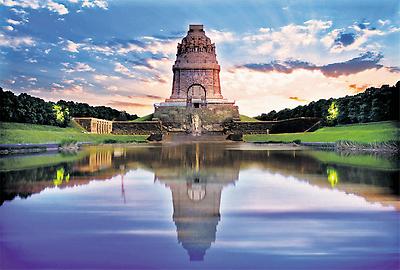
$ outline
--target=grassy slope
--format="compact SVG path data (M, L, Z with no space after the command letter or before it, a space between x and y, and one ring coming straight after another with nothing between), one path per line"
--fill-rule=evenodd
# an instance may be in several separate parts
M244 136L244 141L255 142L276 141L289 142L296 140L300 140L303 142L333 142L343 140L358 142L362 143L381 142L393 140L398 140L399 130L398 123L389 121L379 122L360 124L345 125L333 127L328 127L322 128L314 132L302 133L295 133L275 134L267 135L263 134L249 135Z
M150 115L146 115L138 118L132 121L135 122L150 121L152 120L153 116L153 114L148 114Z
M240 115L240 121L251 122L257 122L260 121L256 119L245 115Z
M53 126L39 125L20 123L10 123L0 122L0 143L3 144L30 143L60 143L64 140L75 140L79 142L83 142L102 143L106 140L114 140L121 143L130 142L144 142L147 136L143 135L125 135L97 134L83 133L82 130L73 127L61 128Z

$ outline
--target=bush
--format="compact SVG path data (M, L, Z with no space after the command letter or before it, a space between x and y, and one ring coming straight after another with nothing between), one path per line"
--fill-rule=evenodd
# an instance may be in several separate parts
M62 146L66 146L75 144L79 143L76 141L78 140L72 139L66 138L68 139L63 139L60 144Z

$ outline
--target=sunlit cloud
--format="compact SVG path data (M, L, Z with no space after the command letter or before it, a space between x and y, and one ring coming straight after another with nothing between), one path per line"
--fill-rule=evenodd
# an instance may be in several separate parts
M9 7L17 7L35 9L33 10L40 9L46 9L52 12L54 12L60 15L65 15L69 13L68 9L64 3L59 3L52 0L0 0L0 4ZM108 2L105 0L83 0L81 4L81 8L95 8L95 7L103 9L108 9ZM69 0L68 2L71 4L79 4L79 1L75 0ZM16 12L22 13L22 11L14 9L15 13Z
M298 60L274 61L269 63L261 64L246 64L241 66L250 69L265 72L269 72L273 71L285 73L290 73L297 69L316 70L320 70L325 76L330 77L337 77L343 75L347 75L357 73L365 70L374 68L378 69L383 67L383 65L379 64L380 61L384 56L378 53L368 52L357 57L343 62L335 63L331 63L326 65L318 66L311 63Z
M69 40L66 41L66 46L62 49L67 51L70 52L77 53L79 52L78 49L81 45L82 44L74 43L73 41Z
M26 47L35 46L36 43L32 37L26 36L8 36L5 34L0 32L0 47L9 47L15 50L16 50L22 47Z
M74 64L66 63L62 63L65 68L64 68L60 70L67 72L65 73L80 72L91 72L96 70L87 64L79 62L77 62Z
M114 100L110 102L106 105L114 106L119 108L124 107L122 108L129 107L152 107L152 104L147 104L131 102L121 101L114 101Z
M289 99L294 100L300 102L307 102L307 100L297 97L289 97Z
M351 84L348 86L350 90L354 93L358 93L362 92L369 87L369 84L358 85L356 84Z

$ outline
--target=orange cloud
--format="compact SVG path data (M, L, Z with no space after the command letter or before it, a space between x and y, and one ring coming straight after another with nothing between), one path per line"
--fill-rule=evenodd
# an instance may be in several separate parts
M362 92L371 85L367 84L365 84L357 86L359 85L356 84L352 84L347 87L353 92L351 93L358 93Z
M132 102L116 101L110 101L112 102L107 103L107 105L119 107L151 107L154 105L139 103Z
M164 98L160 96L154 95L146 94L144 95L129 96L127 97L131 99L138 98L145 98L153 100L164 100Z
M305 99L300 98L296 96L292 96L294 97L289 97L289 99L301 102L307 102L307 100Z

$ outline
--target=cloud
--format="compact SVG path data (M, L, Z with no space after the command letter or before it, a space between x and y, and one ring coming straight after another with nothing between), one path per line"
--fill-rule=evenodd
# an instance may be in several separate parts
M21 21L17 21L12 19L8 19L5 21L9 24L15 25L19 25L23 23Z
M289 97L290 100L293 100L301 102L307 102L307 100L305 99L300 98L296 96L297 97Z
M64 15L69 13L68 9L62 4L51 1L48 1L47 6L48 10L58 13L60 15Z
M16 7L36 9L47 9L60 15L65 15L69 13L69 11L65 5L61 3L55 2L52 0L0 0L0 5L11 7ZM86 8L93 8L97 7L103 9L108 9L108 2L105 0L83 0L81 6L81 7ZM26 12L13 8L12 10L17 14L26 14ZM77 0L70 0L69 3L73 4L77 4L80 2Z
M342 75L347 75L357 73L369 69L378 69L384 66L378 63L383 57L383 55L379 53L368 52L361 55L360 56L344 62L330 64L320 67L320 69L324 75L332 77L336 77Z
M67 68L63 68L62 71L65 71L67 73L78 72L92 72L96 70L87 64L80 62L76 62L74 66L68 63L62 63L63 66Z
M74 41L68 40L67 39L66 44L67 42L66 47L63 48L63 50L75 53L79 53L78 48L82 45L77 43L72 42Z
M133 73L126 67L120 63L116 62L114 67L114 71L121 74L132 78L135 77Z
M64 86L60 84L56 83L52 83L52 87L55 88L60 88L60 89L64 88Z
M319 36L332 26L332 21L313 20L309 20L300 25L291 24L278 28L280 29L266 28L260 28L258 33L245 35L242 39L249 48L248 50L252 53L258 55L262 54L263 55L272 54L280 58L286 58L299 48L304 48L318 43L320 39Z
M292 73L295 69L317 70L321 71L325 76L330 77L337 77L342 75L346 75L353 74L369 69L379 69L383 67L383 65L379 64L380 60L384 57L381 53L368 52L357 57L347 61L318 66L305 61L295 60L277 61L273 61L269 63L257 64L246 64L238 67L238 68L242 67L257 71L264 72L269 72Z
M131 99L140 98L145 98L153 100L164 100L164 98L163 97L156 95L144 94L142 95L129 96L127 97Z
M365 21L361 23L355 23L349 26L347 30L343 29L335 29L328 33L325 37L321 38L322 43L328 48L331 53L340 53L346 51L365 51L367 45L371 49L372 44L368 45L368 41L375 36L383 36L389 34L393 32L393 27L387 28L378 29L374 27L370 26L369 22ZM388 23L386 22L380 25L383 27Z
M383 20L379 19L378 22L380 25L385 26L386 24L390 24L390 20Z
M16 14L22 16L24 16L28 14L25 10L21 9L11 8L10 11L12 11ZM0 4L1 2L1 0L0 0Z
M352 93L358 93L362 92L367 89L370 85L368 84L359 85L355 84L351 84L347 87L351 90Z
M9 25L8 26L4 26L3 29L9 31L13 31L14 29L15 28Z
M82 7L92 8L94 7L98 7L104 9L108 9L108 2L105 0L83 0L82 5Z
M90 52L101 53L108 56L113 55L126 55L130 53L141 53L146 51L144 43L138 40L128 40L112 39L102 43L91 43L92 40L86 40L86 42L83 41L80 45L83 48L81 49Z
M218 44L221 44L227 42L232 42L236 40L237 38L233 32L225 31L221 31L214 29L209 29L211 30L206 30L206 35L211 38L211 42Z
M37 63L38 61L36 59L30 58L26 60L26 62L31 63Z
M80 95L84 93L83 86L81 85L72 85L67 88L63 89L62 92L65 95Z
M36 0L0 0L0 4L5 5L3 6L8 6L12 7L13 6L18 6L24 8L26 8L37 9L41 7L40 2L42 1Z
M14 37L16 36L8 36L0 32L0 47L9 47L15 50L19 49L20 47L31 46L35 46L36 43L32 37L26 36Z
M131 102L119 101L114 101L114 100L108 103L107 104L107 105L119 107L153 107L153 105L151 104L147 104Z
M118 91L118 87L114 85L111 85L105 88L108 90L114 92Z
M100 82L104 81L117 80L121 78L117 76L112 76L101 74L97 74L93 75L93 77L95 80Z

